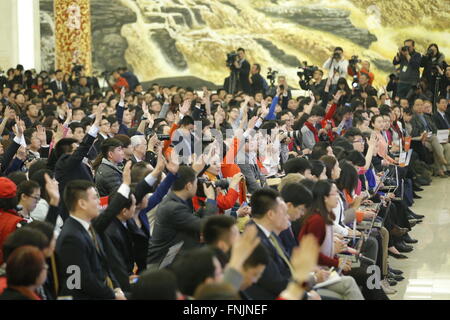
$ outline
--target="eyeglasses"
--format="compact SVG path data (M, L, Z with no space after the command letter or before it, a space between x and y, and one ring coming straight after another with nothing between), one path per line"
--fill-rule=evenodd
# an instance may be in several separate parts
M40 196L26 195L29 197L37 201L38 201L42 198Z

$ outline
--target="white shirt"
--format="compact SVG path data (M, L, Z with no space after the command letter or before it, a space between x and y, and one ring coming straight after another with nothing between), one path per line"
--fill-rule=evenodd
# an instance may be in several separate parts
M259 224L255 222L257 226L261 229L268 239L269 237L270 239L271 233L271 232L266 229L266 228Z
M348 61L344 59L337 61L334 58L332 62L331 63L331 58L330 58L324 63L323 68L329 70L329 72L328 77L332 77L331 84L333 85L337 84L338 81L340 77L346 78L348 71ZM334 69L338 69L338 72L335 76Z

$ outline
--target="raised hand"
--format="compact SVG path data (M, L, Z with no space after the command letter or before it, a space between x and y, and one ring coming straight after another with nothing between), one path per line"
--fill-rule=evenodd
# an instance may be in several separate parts
M176 174L178 172L179 166L179 165L173 155L172 153L170 156L169 154L169 158L166 164L166 169L173 174Z
M158 147L158 154L157 163L154 170L155 170L155 173L159 174L163 172L163 171L166 166L166 161L162 153L162 148L160 147Z
M125 87L122 87L120 93L120 101L122 105L125 101L125 97L126 91Z
M22 146L21 145L16 153L16 157L22 161L25 161L27 157L27 151L26 147Z
M179 111L180 111L180 114L185 115L189 112L191 105L191 100L188 99L184 101L182 106L181 107Z
M37 129L36 133L36 137L40 140L42 145L46 145L47 143L46 129L41 125L37 125L36 129Z
M59 205L60 197L58 182L54 179L50 177L46 172L44 175L46 186L45 184L46 191L50 199L50 205L57 207Z
M17 136L19 137L23 136L23 132L25 131L25 126L23 122L23 121L20 120L20 118L16 116L15 119L15 120L17 127Z
M97 108L95 114L96 115L94 125L99 126L102 119L104 109L106 108L106 104L104 103L100 103Z
M130 186L131 184L131 169L132 163L131 161L127 161L124 167L123 172L123 184Z
M258 233L256 225L249 225L242 234L238 241L235 242L231 250L231 255L230 259L229 266L242 273L243 264L247 259L253 252L260 242L260 238L258 237Z

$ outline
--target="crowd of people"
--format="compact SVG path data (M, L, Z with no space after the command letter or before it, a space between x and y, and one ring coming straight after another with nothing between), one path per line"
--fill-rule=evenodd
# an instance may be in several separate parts
M403 280L402 271L390 267L389 259L406 259L418 241L409 232L426 217L411 210L418 193L432 183L432 176L450 177L450 145L448 141L450 125L450 70L436 44L430 45L425 55L415 52L413 40L406 40L392 62L398 68L385 87L375 89L369 61L345 61L343 48L337 47L330 58L305 81L306 93L294 98L285 76L279 75L275 88L270 88L260 74L262 66L245 61L245 49L241 49L232 67L239 71L234 94L222 89L211 91L154 84L145 91L136 76L125 68L119 68L112 75L114 81L109 89L101 90L97 78L86 76L82 66L67 75L62 71L34 73L19 65L0 78L1 145L0 150L0 299L50 300L55 299L173 299L360 300L364 299L387 300L398 282ZM379 268L379 279L370 285L373 268Z

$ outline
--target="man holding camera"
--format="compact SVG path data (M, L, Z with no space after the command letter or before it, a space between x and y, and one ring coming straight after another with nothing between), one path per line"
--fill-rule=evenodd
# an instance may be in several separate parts
M343 54L343 49L340 47L335 47L332 57L328 58L326 62L324 63L323 68L329 71L328 77L331 78L331 87L332 85L331 92L337 84L339 78L345 78L347 74L348 70L348 61L344 59Z
M245 50L242 48L237 49L238 57L234 63L234 67L238 72L238 82L237 87L238 91L242 91L247 94L250 94L250 82L249 80L250 66L249 62L245 59Z
M393 65L400 65L400 69L399 78L397 89L397 95L401 98L405 98L412 87L418 83L420 76L419 70L421 61L421 54L415 51L415 44L414 40L409 39L404 41L404 46L399 49L399 51L393 60Z
M306 79L302 80L299 82L300 86L303 90L310 90L316 98L316 100L318 96L321 100L323 97L326 84L327 80L323 78L324 73L321 69L316 69L313 74L312 78L307 81Z

